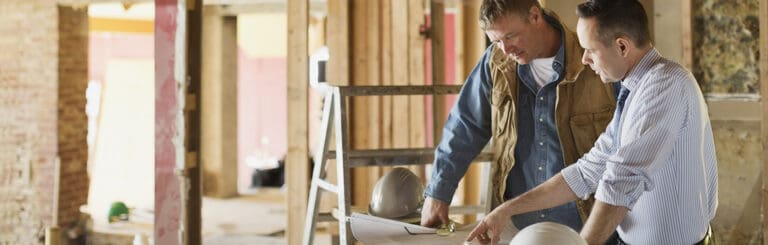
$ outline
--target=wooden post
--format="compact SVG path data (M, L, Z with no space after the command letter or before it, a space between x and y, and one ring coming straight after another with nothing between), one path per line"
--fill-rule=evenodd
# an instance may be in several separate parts
M381 35L382 31L382 24L381 17L383 14L382 1L373 1L366 6L367 38L367 51L366 55L368 58L367 81L372 85L382 85L381 79L382 73L381 69L382 63L382 40ZM382 97L368 97L368 112L370 127L368 131L368 135L369 139L368 143L370 148L375 149L381 148L382 117L381 112L381 103ZM365 184L367 190L372 190L382 173L381 167L373 167L368 169L367 183Z
M349 0L328 0L328 13L327 32L330 35L326 35L328 43L329 54L327 78L330 84L339 86L350 85L350 25ZM289 16L295 12L289 12Z
M432 67L431 71L432 77L432 84L437 85L441 85L446 83L445 70L445 32L444 13L445 7L443 1L435 0L430 0L430 31L431 53L431 61ZM433 142L434 146L438 145L442 136L442 129L447 117L445 96L434 96L432 112L433 120Z
M768 3L765 1L760 1L759 24L760 33L759 36L759 45L760 55L759 59L762 106L761 136L762 148L762 160L763 164L762 183L762 220L763 244L768 244L768 215L768 184L768 116L768 94Z
M203 63L202 69L201 128L201 159L203 170L203 193L207 196L222 198L238 196L237 183L237 52L237 17L229 16L223 16L222 6L205 6L204 11L203 26L205 35L203 35Z
M288 86L287 90L288 132L288 150L286 158L286 175L288 194L286 199L287 221L287 229L286 234L287 244L294 245L301 243L308 195L308 127L307 123L308 101L308 46L309 4L308 0L287 1L288 10L287 21L288 26L287 39L288 43L287 50L287 77Z
M352 59L351 70L352 78L351 85L374 85L368 79L368 61L370 60L367 54L368 50L367 34L366 29L371 29L376 30L376 28L367 24L367 5L372 5L377 3L365 0L352 0L351 21L352 40L350 43L352 50L351 55ZM356 149L369 149L371 139L368 132L377 130L373 126L368 112L369 106L368 102L371 98L361 97L351 97L351 105L350 126L351 130L350 134L352 147ZM352 170L354 176L352 185L353 189L351 195L353 199L351 204L363 206L367 204L370 197L370 192L367 186L369 177L367 168L355 168Z
M408 85L424 85L426 81L425 70L425 51L426 37L420 34L420 27L425 24L425 5L424 0L410 0L408 8L408 51L407 55L408 59ZM422 95L413 95L408 97L408 109L407 111L409 124L408 139L408 147L426 147L426 131L427 129L425 111L426 101L426 97ZM425 172L423 164L409 167L416 175L424 179Z
M61 170L61 165L60 158L56 157L54 161L54 170L53 174L54 176L53 191L52 220L51 226L47 228L45 232L45 245L57 245L61 244L61 237L60 230L58 226L59 207L60 188Z

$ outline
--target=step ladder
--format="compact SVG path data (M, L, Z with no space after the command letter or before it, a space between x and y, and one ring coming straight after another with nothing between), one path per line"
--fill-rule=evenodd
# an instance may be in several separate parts
M355 167L430 164L434 158L434 148L383 149L359 150L351 150L349 142L347 104L348 97L357 96L431 95L440 95L455 94L460 91L462 85L427 85L405 86L335 86L320 84L321 88L325 93L320 135L321 142L313 158L315 164L312 175L302 244L309 245L313 243L315 227L318 222L338 222L339 228L338 240L339 244L353 244L355 240L351 233L349 218L351 214L351 196L350 169ZM479 205L453 206L449 208L449 214L485 214L490 210L491 200L489 178L485 177L481 185ZM318 213L318 207L322 190L338 195L338 206L336 212ZM484 163L481 176L490 176L490 172L492 155L484 150L474 161ZM328 159L336 159L336 185L326 181L326 164ZM332 128L335 134L335 151L329 151ZM435 123L435 130L441 130L437 123Z

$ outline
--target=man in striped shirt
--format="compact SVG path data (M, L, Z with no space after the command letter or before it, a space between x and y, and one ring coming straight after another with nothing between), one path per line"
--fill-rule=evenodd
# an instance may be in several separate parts
M708 223L714 218L717 205L717 166L712 132L705 101L694 77L680 65L662 57L650 42L647 17L642 5L636 0L591 0L579 5L577 31L580 44L585 49L582 62L589 65L605 82L620 82L622 88L618 98L616 112L606 131L600 136L592 149L574 164L566 168L537 188L504 203L487 216L470 234L468 242L476 238L482 242L496 242L499 234L511 215L552 207L595 193L596 202L580 234L590 244L603 244L615 230L619 236L618 244L703 244L713 241Z

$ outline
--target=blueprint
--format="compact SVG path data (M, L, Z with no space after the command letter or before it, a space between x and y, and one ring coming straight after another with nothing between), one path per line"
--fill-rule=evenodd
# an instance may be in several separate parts
M437 235L437 229L433 228L429 228L421 226L359 213L352 213L349 219L353 236L360 242L364 244L434 244L439 245L443 244L450 245L463 244L468 235L477 224L477 222L465 225L458 225L455 231L446 236ZM511 223L511 218L510 223L502 234L499 244L509 244L509 242L517 231Z

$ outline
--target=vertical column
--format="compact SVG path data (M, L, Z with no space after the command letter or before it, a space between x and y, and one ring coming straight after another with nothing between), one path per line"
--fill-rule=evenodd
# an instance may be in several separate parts
M308 127L307 123L308 101L308 52L309 0L298 0L296 1L288 1L288 29L287 66L288 86L287 90L288 132L288 150L286 160L286 176L288 192L287 199L287 223L287 245L301 244L307 202L308 188ZM329 22L331 16L329 13Z
M201 244L200 168L198 163L200 127L199 100L201 59L200 55L201 41L202 1L158 0L155 4L155 62L156 70L155 125L155 214L154 239L156 244Z
M237 18L233 16L224 16L220 6L206 6L204 10L203 27L203 54L201 102L201 161L203 168L203 195L222 198L236 196L238 192L237 187L237 92L237 59L238 55L237 36Z
M60 177L59 206L54 208L59 222L52 225L65 225L78 220L80 215L80 206L87 203L89 182L87 170L88 147L86 140L88 123L85 111L86 100L85 93L88 83L88 43L89 31L88 12L87 8L76 9L71 7L59 6L59 41L58 78L59 82L58 91L58 154L61 166L59 173L53 173Z
M762 144L762 160L763 164L762 183L762 221L763 244L768 243L768 219L767 212L768 214L768 187L768 98L768 71L768 2L764 1L760 1L759 24L759 28L760 32L759 37L759 45L760 55L759 60L760 64L760 87L762 102L761 140Z

